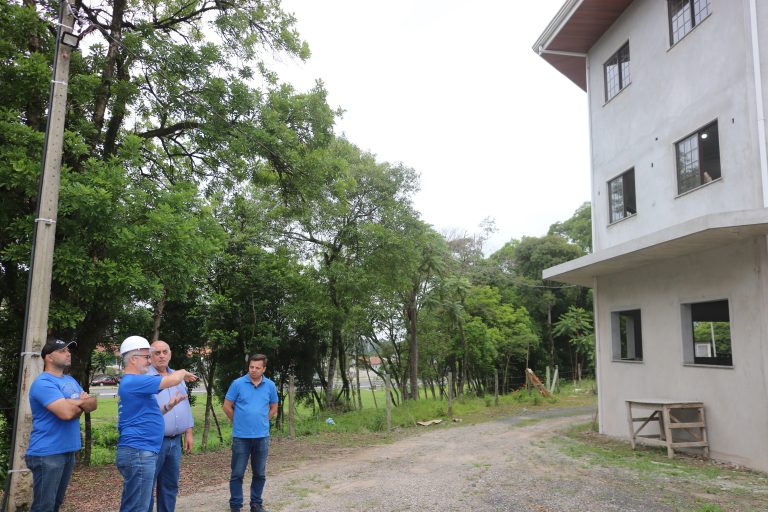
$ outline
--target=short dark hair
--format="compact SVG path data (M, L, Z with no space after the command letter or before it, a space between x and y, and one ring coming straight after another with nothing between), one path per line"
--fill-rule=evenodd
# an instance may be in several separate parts
M249 355L248 364L253 361L263 361L264 363L265 368L267 364L267 356L263 354L257 354L259 353L255 354Z

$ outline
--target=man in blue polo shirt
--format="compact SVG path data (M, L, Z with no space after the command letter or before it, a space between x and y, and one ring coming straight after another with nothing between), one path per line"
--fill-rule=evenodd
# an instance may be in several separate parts
M33 476L33 500L30 511L37 512L58 511L63 501L74 466L76 453L81 449L81 441L79 417L84 412L91 412L97 408L96 399L85 393L75 379L63 373L71 367L71 355L68 347L73 343L51 338L46 343L40 352L44 363L44 370L35 380L30 388L29 398L33 419L33 423L29 446L25 455L25 461Z
M234 380L225 396L223 410L233 424L230 490L230 508L232 512L239 512L243 505L243 476L250 457L253 475L250 490L250 512L264 512L262 494L266 480L266 465L268 454L270 420L277 414L278 398L275 383L264 376L267 360L264 354L256 354L249 357L248 366L248 374Z
M130 336L123 341L120 351L124 361L125 374L119 385L118 426L119 435L116 456L116 465L124 480L120 512L147 512L151 499L158 453L162 445L164 430L163 416L156 400L156 396L161 390L178 385L182 382L191 382L197 380L196 376L184 370L177 370L166 376L147 374L150 363L150 344L145 338L138 336Z

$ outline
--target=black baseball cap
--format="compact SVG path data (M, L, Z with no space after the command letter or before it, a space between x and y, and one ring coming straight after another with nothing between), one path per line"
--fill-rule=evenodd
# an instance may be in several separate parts
M68 342L58 339L54 338L49 340L48 340L41 350L41 357L43 358L47 355L55 351L68 347L70 345L77 343L73 341Z

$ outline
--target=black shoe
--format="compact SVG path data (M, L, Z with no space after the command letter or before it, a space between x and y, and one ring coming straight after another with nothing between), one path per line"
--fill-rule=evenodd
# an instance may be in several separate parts
M261 505L252 505L250 508L250 512L267 512L267 510Z

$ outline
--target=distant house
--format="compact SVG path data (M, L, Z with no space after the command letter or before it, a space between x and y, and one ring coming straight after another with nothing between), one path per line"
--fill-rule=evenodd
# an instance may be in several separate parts
M768 191L768 155L766 149L766 106L768 102L768 2L760 0L567 0L533 47L536 53L586 92L591 130L593 253L544 271L544 278L591 287L594 291L600 431L611 436L628 437L625 400L643 398L704 401L712 456L768 472Z
M360 356L359 366L356 361L350 367L350 372L353 372L359 367L360 371L365 371L366 368L369 367L375 371L379 371L381 367L382 363L381 359L377 356Z

